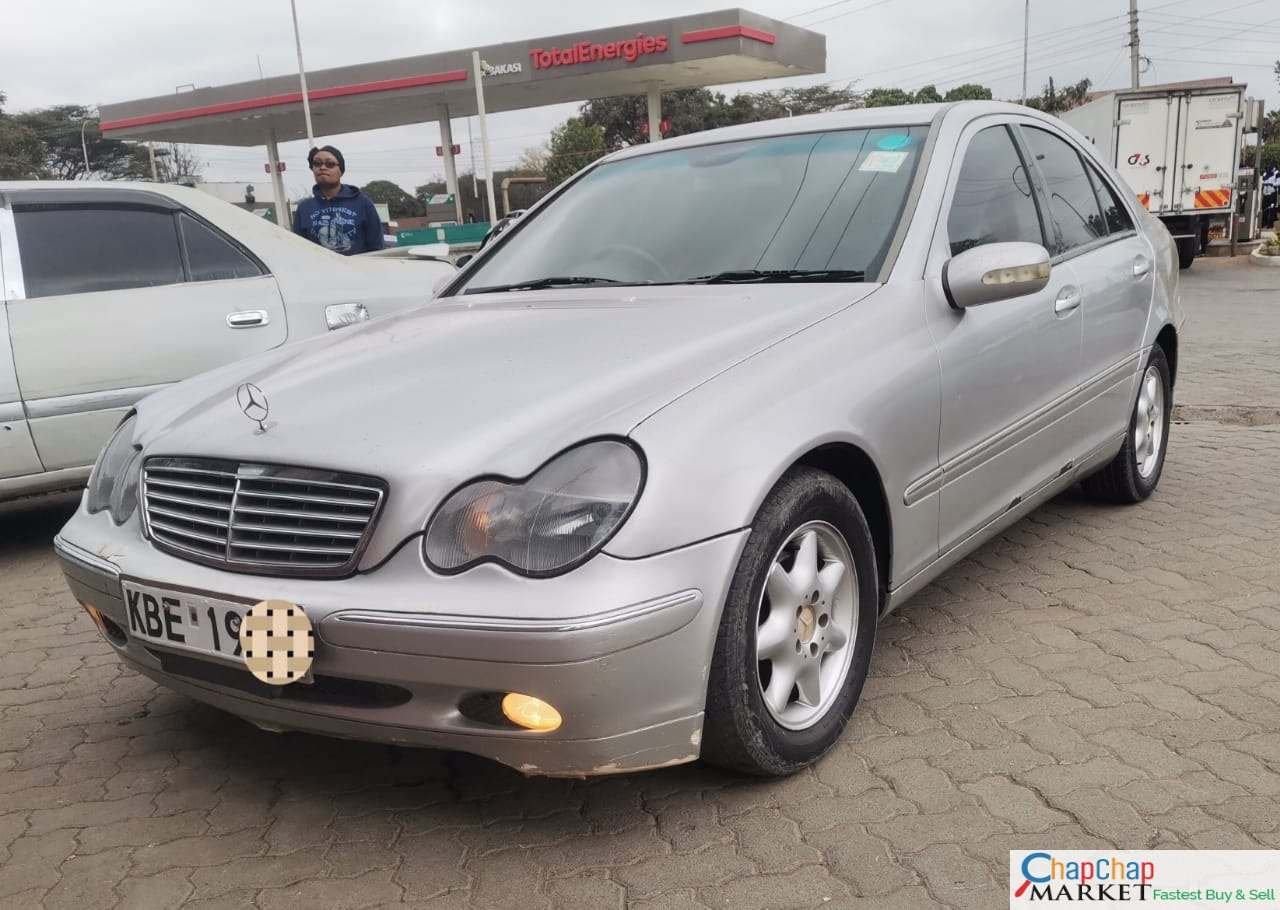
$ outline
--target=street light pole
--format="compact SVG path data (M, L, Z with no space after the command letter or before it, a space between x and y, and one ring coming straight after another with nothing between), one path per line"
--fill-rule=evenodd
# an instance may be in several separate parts
M1030 0L1025 0L1024 11L1024 41L1022 71L1022 104L1026 106L1027 96L1028 49L1029 41L1029 22Z
M307 84L305 73L296 6L296 0L290 0L297 55L303 108L307 138L309 148L313 148L315 145Z

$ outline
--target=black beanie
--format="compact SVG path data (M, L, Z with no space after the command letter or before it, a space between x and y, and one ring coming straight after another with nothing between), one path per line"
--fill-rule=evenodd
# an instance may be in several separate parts
M342 154L338 149L331 145L327 145L322 147L314 147L308 152L307 160L309 168L312 166L314 157L319 151L326 151L332 154L336 159L341 173L345 173L345 160Z

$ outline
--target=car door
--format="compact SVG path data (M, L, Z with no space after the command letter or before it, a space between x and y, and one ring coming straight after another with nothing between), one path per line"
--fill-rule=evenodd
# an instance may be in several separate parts
M1046 126L1025 125L1019 128L1034 161L1057 235L1056 261L1071 262L1082 292L1083 338L1079 386L1076 394L1081 451L1086 456L1111 445L1127 425L1138 356L1154 284L1153 256L1146 240L1137 234L1131 215L1114 188L1073 141Z
M30 434L13 364L10 337L5 311L0 307L0 479L39 473L41 465ZM16 261L17 250L12 215L4 199L0 197L0 300L6 300L20 292L16 282L19 272Z
M280 345L286 338L285 312L274 279L249 251L161 194L127 190L79 191L33 191L13 195L13 213L25 294L6 303L17 380L24 399L34 444L46 470L91 464L123 413L145 394L200 372Z
M948 258L985 243L1019 241L1049 245L1048 219L1009 119L987 117L970 124L960 136L946 191L927 274L930 320L941 365L942 391L939 451L941 478L939 544L943 555L1002 516L1007 510L1057 478L1072 458L1072 430L1061 406L1079 371L1082 324L1078 283L1070 263L1054 263L1048 285L1042 291L965 310L951 308L941 290L940 275Z

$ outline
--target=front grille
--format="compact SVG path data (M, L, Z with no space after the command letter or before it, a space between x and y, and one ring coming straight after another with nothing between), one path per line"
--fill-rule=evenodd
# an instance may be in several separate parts
M353 571L370 535L385 495L385 483L375 478L314 469L181 457L152 457L144 465L141 491L146 532L159 548L188 559L233 570L259 574L322 577L342 576Z

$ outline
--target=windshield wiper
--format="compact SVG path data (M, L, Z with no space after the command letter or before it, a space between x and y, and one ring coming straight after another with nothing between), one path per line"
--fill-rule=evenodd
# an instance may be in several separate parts
M565 286L606 284L613 285L631 283L609 278L584 276L551 276L517 282L511 284L485 287L469 288L465 293L490 293L525 290L534 290Z
M694 284L737 283L825 282L856 282L865 280L865 272L860 270L834 269L815 269L811 270L797 269L767 270L744 269L726 271L710 275L688 279L685 283Z

